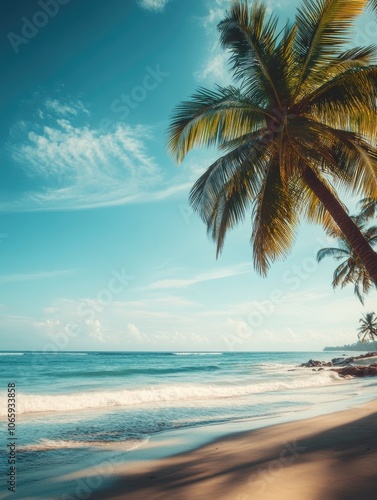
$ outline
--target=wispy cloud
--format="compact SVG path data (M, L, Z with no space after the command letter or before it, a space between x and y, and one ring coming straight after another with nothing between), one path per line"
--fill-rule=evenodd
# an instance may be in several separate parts
M138 5L143 9L154 12L161 12L163 11L170 0L138 0Z
M47 98L44 103L44 108L55 113L64 117L71 115L77 116L81 111L89 115L90 114L88 110L81 101L71 101L63 103L56 99ZM43 110L42 115L43 117Z
M26 141L19 146L18 150L13 150L13 157L25 166L30 173L47 177L73 175L77 178L81 175L86 176L89 172L90 176L86 181L92 179L92 185L100 177L108 178L110 173L120 176L125 173L133 176L138 165L143 168L143 173L150 174L156 172L156 166L153 160L145 154L143 143L137 138L148 132L140 127L133 128L119 125L114 133L107 133L92 129L87 126L75 127L67 120L59 119L54 127L46 126L39 132L31 131ZM101 171L101 165L107 166Z
M171 279L165 279L156 281L143 288L145 290L172 289L186 288L193 285L204 282L226 278L249 272L251 272L251 265L243 263L229 268L223 268L207 273L199 274L191 278Z
M47 279L69 275L73 274L76 271L72 270L62 270L42 272L20 274L16 274L0 275L0 283L7 283L20 282L33 281L43 279Z
M204 53L204 61L202 61L200 69L194 72L194 77L201 82L204 81L209 84L216 83L222 85L227 85L231 83L231 76L227 64L229 56L221 47L219 43L219 34L217 28L217 24L224 18L226 11L231 6L231 0L215 0L207 3L208 7L208 13L206 16L199 18L199 22L204 29L206 33L208 41L206 53Z
M164 177L164 173L153 156L149 155L147 144L152 140L151 129L141 125L132 127L124 124L118 124L111 132L93 128L83 120L86 111L82 103L62 103L54 99L47 99L44 104L54 115L40 117L41 123L32 124L21 120L12 130L12 141L7 145L12 157L23 169L26 174L34 179L38 179L38 189L18 194L16 199L9 202L3 200L0 204L0 209L16 211L83 209L143 202L159 201L189 190L190 184L181 176L168 182ZM73 123L81 120L79 126Z
M231 81L228 65L229 56L226 52L222 52L213 54L205 63L202 68L194 73L195 78L199 80L213 80L220 84L229 84Z

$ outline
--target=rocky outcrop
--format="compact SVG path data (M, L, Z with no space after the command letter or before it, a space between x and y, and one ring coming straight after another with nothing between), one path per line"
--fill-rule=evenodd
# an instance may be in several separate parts
M357 356L343 357L334 358L328 362L315 360L311 359L307 362L298 366L303 367L311 368L326 367L339 366L346 367L350 367L352 362L354 368L360 359L360 364L364 365L364 368L368 366L365 365L369 365L367 358L377 357L377 352L371 352ZM371 364L375 362L375 360L371 360Z
M337 372L340 376L345 377L360 377L373 376L377 376L377 363L367 366L348 366L341 368L333 368L331 371Z
M305 367L310 368L327 366L328 367L332 366L332 363L330 362L319 361L310 359L307 363L303 363L299 366L301 367Z
M343 366L348 364L354 361L354 357L350 356L352 357L347 357L333 358L331 362L332 362L333 365L341 365Z
M361 355L358 356L353 359L361 359L377 356L377 352L368 352L368 353Z

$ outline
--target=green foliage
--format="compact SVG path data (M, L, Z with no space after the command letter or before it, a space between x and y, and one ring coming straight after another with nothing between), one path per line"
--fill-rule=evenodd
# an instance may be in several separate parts
M363 317L358 321L362 324L358 329L358 336L361 342L364 343L368 341L373 341L377 339L377 318L374 312L370 312L363 315Z
M190 202L206 224L209 233L217 244L217 255L222 250L227 232L245 218L248 209L252 212L252 240L255 268L265 276L272 262L287 255L294 241L297 227L302 217L330 229L334 224L327 207L322 204L309 187L303 174L309 169L328 191L337 198L336 189L344 188L351 193L377 198L377 150L373 145L377 136L376 117L377 82L376 50L374 46L348 48L355 20L368 4L367 0L305 0L297 13L295 21L279 31L276 17L268 16L266 6L258 1L251 3L239 0L234 2L224 20L218 25L221 44L230 54L230 70L238 86L218 87L214 91L201 88L191 98L176 107L168 132L168 146L177 162L181 162L189 151L198 146L217 146L224 154L208 168L191 189Z
M354 292L362 304L364 304L364 296L373 288L374 284L362 261L344 236L336 226L332 227L327 233L338 241L338 247L324 248L318 251L317 256L318 263L325 257L331 257L337 260L343 260L334 272L332 285L334 289L339 286L342 288L348 284L354 284ZM365 238L371 246L377 245L377 226L366 227L366 218L363 212L360 215L351 217L359 228Z
M323 349L325 351L368 351L370 352L377 351L377 341L371 342L363 342L359 341L356 343L352 344L348 344L341 346L328 346Z

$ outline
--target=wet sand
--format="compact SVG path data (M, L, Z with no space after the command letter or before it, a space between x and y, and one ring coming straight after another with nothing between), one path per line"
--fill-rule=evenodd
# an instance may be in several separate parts
M209 499L222 500L270 500L278 498L284 500L353 500L377 498L377 400L353 409L284 424L275 425L257 430L230 435L189 452L156 461L128 465L126 470L119 469L110 488L94 493L89 497L93 500L143 499L156 500L168 499L191 500Z

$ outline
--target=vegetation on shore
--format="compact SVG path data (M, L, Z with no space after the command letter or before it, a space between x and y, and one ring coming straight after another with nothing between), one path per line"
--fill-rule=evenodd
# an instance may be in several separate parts
M341 346L328 346L323 349L323 351L377 351L377 341L364 343L360 341L357 342L353 344L348 344Z
M362 343L370 342L374 342L377 338L377 318L374 312L370 312L363 315L363 317L358 321L362 324L358 329L359 332L358 335L359 338Z

